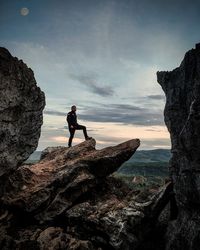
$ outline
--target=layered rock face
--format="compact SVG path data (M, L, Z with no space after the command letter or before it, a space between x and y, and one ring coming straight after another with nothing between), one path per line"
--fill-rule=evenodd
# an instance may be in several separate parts
M188 51L179 67L170 72L157 72L157 79L165 93L166 97L166 103L164 112L165 122L170 133L172 146L172 158L170 162L170 173L174 183L174 189L179 211L177 220L171 223L168 234L168 242L167 249L176 250L180 249L185 250L194 250L199 249L200 243L200 44L197 44L195 49Z
M0 177L5 174L17 168L22 162L26 160L29 156L37 147L43 121L43 117L42 112L45 105L45 96L44 94L37 85L33 71L21 60L19 60L11 55L7 49L0 47L0 139Z
M0 249L15 249L69 249L67 250L84 249L93 250L122 249L133 250L137 248L143 240L144 235L148 234L154 221L158 216L160 208L160 197L162 197L163 190L155 194L151 194L144 199L139 199L137 193L132 190L123 182L109 175L120 167L122 163L128 160L134 153L140 144L139 139L133 139L112 147L108 147L100 150L95 150L95 139L90 139L70 148L64 147L48 147L42 153L41 160L36 164L30 166L24 165L18 168L9 178L6 183L3 197L1 198L0 229Z

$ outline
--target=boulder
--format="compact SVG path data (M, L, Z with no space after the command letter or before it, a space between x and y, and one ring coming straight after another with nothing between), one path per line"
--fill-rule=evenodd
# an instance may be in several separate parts
M43 116L42 112L45 105L45 96L44 94L37 85L33 71L22 61L15 57L13 57L7 49L0 47L0 114L1 112L0 121L0 177L16 169L22 162L26 160L33 151L37 148L43 122Z

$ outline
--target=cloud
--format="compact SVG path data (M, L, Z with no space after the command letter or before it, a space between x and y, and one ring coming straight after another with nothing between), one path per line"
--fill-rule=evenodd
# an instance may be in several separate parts
M160 109L164 110L164 106L166 101L165 95L158 93L160 94L154 94L138 96L126 97L119 98L122 100L126 102L136 103L138 106L142 106L144 109L144 107L149 108L151 107L155 109Z
M98 82L97 77L97 75L93 73L88 73L86 74L79 74L81 75L70 74L68 75L72 78L70 79L76 80L80 83L85 85L91 92L99 95L104 97L108 96L112 96L114 93L113 87L106 85L101 86Z
M61 116L65 116L68 114L65 112L58 111L56 110L47 109L43 111L43 113L49 115Z
M156 138L152 138L150 139L145 139L141 140L140 150L143 149L151 149L162 148L166 148L170 149L171 147L171 143L170 139L166 138L167 139L162 138L158 139Z
M80 119L83 120L98 122L112 122L117 123L128 124L144 126L160 125L164 125L163 115L163 111L158 109L149 108L145 108L128 104L103 104L103 105L95 107L85 107L85 109L79 116Z
M163 111L158 109L149 108L145 108L128 104L100 104L102 105L90 106L82 105L82 109L80 115L78 112L77 115L78 119L94 122L110 122L126 124L139 125L141 126L164 125ZM43 113L50 115L62 116L66 116L66 114L67 113L54 110L47 110Z
M147 99L148 98L155 100L165 100L165 96L164 95L160 95L156 94L158 95L147 95Z
M159 129L149 128L151 129L145 129L145 131L159 132L159 133L163 131Z

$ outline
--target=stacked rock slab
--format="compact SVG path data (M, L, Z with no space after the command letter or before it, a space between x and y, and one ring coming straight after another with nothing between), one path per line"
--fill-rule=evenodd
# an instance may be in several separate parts
M168 240L167 249L171 249L194 250L199 249L200 243L200 44L197 44L195 49L188 51L179 67L170 72L157 72L157 79L166 95L166 103L164 113L165 122L171 136L172 150L173 155L170 161L170 173L174 184L174 188L179 212L178 213L178 218L170 224L168 235Z
M22 162L26 160L33 151L37 148L41 130L41 126L43 123L43 116L42 112L45 105L45 96L44 94L37 85L33 72L22 60L18 60L18 58L12 56L7 49L0 47L0 139L0 178L5 174L9 174L10 171L16 169Z

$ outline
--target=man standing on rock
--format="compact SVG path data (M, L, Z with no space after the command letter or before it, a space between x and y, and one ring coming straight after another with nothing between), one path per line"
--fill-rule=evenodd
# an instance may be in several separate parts
M84 136L86 141L87 140L88 140L92 138L93 137L89 137L87 134L86 126L80 125L77 123L76 106L74 104L72 107L71 105L71 110L72 111L68 112L67 117L66 119L68 123L68 127L70 134L69 140L68 142L68 146L71 147L73 137L74 137L75 130L83 130Z

